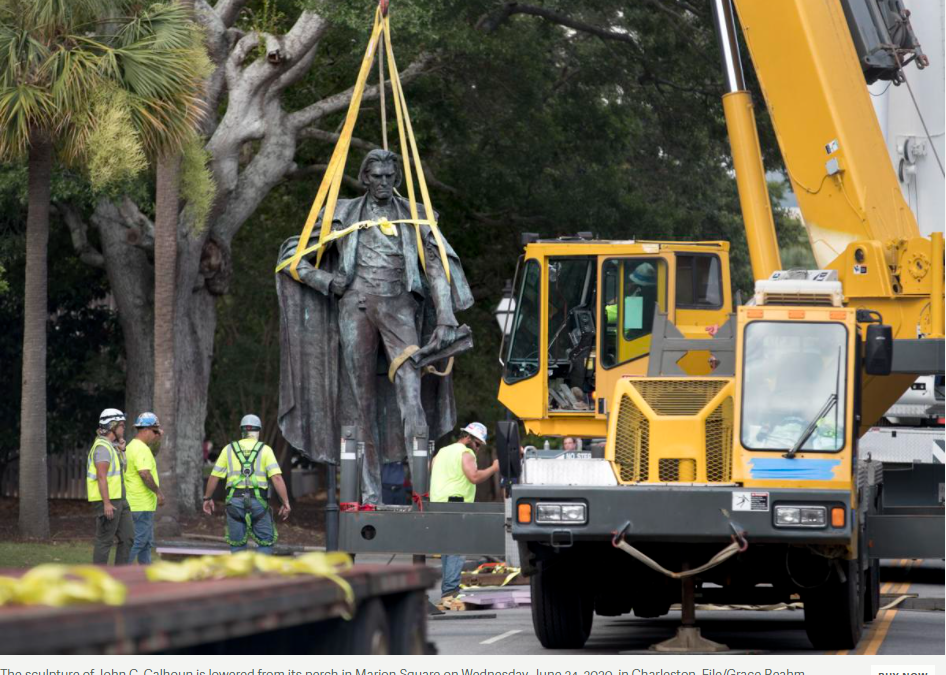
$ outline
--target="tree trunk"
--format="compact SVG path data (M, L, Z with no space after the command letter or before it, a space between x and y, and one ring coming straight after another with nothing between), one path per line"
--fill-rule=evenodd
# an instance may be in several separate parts
M52 156L52 145L45 133L35 133L29 151L28 205L26 253L24 324L22 376L19 494L19 531L23 536L44 539L49 537L46 419L46 363L48 306L47 301L47 264Z
M138 241L141 232L129 228L126 218L115 203L102 199L97 205L91 220L98 230L111 292L117 307L118 318L122 329L125 355L125 396L124 409L129 416L153 409L154 381L154 340L153 289L154 271L147 252L128 240ZM125 426L129 432L134 432L130 423Z
M164 536L176 536L180 534L180 518L185 495L181 478L179 456L187 452L187 440L178 433L182 401L177 397L178 389L177 375L181 372L177 347L181 340L177 325L178 311L177 295L178 285L178 246L180 211L180 188L181 154L172 155L162 154L157 163L155 218L155 337L154 363L155 389L154 406L164 431L158 462L159 475L166 503L157 513L157 531ZM195 5L194 0L176 0L192 13ZM203 424L203 413L201 413L201 429Z
M187 302L180 302L182 293L178 294L176 358L177 362L176 370L175 433L174 457L181 508L183 512L194 512L200 507L203 488L203 446L216 322L216 297L205 289L194 291L194 285L179 278L179 282L189 296ZM182 263L186 260L188 253L182 250L179 257Z
M166 504L158 509L157 525L159 533L164 536L176 536L180 534L181 495L175 461L181 447L178 442L176 414L177 410L175 372L175 335L177 263L179 206L180 155L163 156L158 160L156 188L154 257L155 261L154 310L154 409L163 427L162 450L158 457L159 477Z

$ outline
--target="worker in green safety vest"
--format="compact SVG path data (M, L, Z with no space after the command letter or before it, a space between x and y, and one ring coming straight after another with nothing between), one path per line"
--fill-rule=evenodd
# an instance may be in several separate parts
M499 470L498 460L494 460L490 467L481 470L477 468L476 451L487 443L487 431L486 426L478 422L473 422L462 429L458 442L441 448L434 457L430 477L430 502L473 502L475 497L475 486L489 479ZM442 567L441 602L438 607L451 610L451 602L459 591L464 557L456 555L443 555L441 559Z
M89 452L87 463L87 485L88 501L94 505L96 527L93 554L93 564L107 564L112 544L118 539L114 564L119 565L128 563L134 536L132 514L127 500L123 474L125 467L124 442L125 416L119 409L107 408L100 414L97 436Z
M232 554L246 549L250 535L256 541L259 553L272 554L278 535L269 505L269 483L273 486L282 504L278 512L283 520L287 519L291 510L282 473L272 448L258 440L262 423L256 415L248 414L243 417L240 424L242 438L223 448L208 480L203 501L203 511L211 516L214 512L213 494L221 478L225 479L226 493L226 539Z

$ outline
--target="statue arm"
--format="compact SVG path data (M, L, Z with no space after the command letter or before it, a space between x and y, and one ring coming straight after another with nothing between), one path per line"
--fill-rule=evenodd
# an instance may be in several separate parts
M432 234L428 234L425 244L425 256L427 277L432 301L436 310L438 326L458 327L458 324L453 311L452 291L441 261L440 253Z
M342 275L329 272L315 267L309 260L315 254L311 254L299 261L297 269L299 279L302 283L327 296L332 292L341 295L345 288L345 281ZM299 241L298 237L292 237L284 243L280 251L279 262L283 262L293 256ZM292 277L290 267L285 267L282 272ZM320 230L321 218L315 226L314 231Z

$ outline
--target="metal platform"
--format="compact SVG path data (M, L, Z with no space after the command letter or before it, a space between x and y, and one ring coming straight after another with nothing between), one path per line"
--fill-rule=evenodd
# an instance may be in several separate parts
M505 556L505 521L504 504L500 502L444 503L425 503L422 510L399 511L381 510L376 511L340 512L339 517L339 549L351 553L399 553L421 555L437 554Z
M346 609L343 589L329 579L308 576L235 578L177 583L149 582L142 566L109 567L107 572L128 587L128 596L124 606L76 605L67 607L23 606L0 607L0 654L60 654L64 653L129 654L177 652L236 638L244 639L265 633L271 653L291 653L305 644L292 644L299 636L287 630L277 634L272 631L300 627L341 616ZM368 598L420 591L431 586L438 577L436 570L415 566L360 565L342 574L354 592L356 604ZM18 576L27 570L0 570L4 576ZM260 653L261 645L255 645L249 653Z

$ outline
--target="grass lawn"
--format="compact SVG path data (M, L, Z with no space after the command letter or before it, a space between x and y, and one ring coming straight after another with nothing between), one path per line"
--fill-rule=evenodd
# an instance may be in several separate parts
M91 564L92 548L92 540L75 542L71 541L57 542L0 542L0 568L30 567L44 563L77 564ZM114 547L111 555L114 557Z

